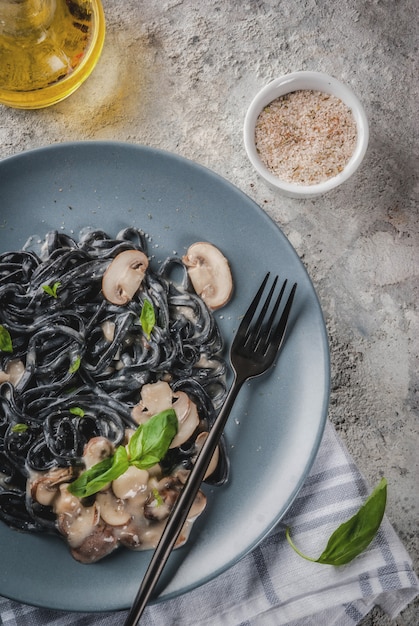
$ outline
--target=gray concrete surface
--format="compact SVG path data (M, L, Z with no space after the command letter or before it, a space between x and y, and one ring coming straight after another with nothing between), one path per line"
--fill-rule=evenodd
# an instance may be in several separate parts
M246 192L278 223L293 244L309 272L320 297L330 337L332 368L330 417L365 476L375 485L383 474L389 481L388 515L418 567L418 352L419 316L417 308L418 282L418 148L417 7L416 0L207 0L201 3L190 0L104 0L108 31L104 51L95 72L71 98L49 109L29 112L0 108L0 157L59 141L91 139L117 139L167 149L210 167ZM370 144L364 164L354 178L338 190L315 200L285 199L266 187L248 164L242 141L243 118L252 96L267 82L283 73L304 69L326 71L349 84L364 102L371 126ZM362 626L417 625L418 604L412 604L393 623L377 609L365 619Z

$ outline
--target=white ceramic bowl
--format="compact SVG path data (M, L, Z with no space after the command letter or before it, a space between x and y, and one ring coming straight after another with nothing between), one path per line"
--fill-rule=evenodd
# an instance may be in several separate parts
M369 136L368 122L363 106L351 89L334 78L324 73L304 71L289 74L274 80L263 88L252 101L245 117L244 130L244 144L249 158L259 175L270 185L285 195L300 198L317 196L325 193L336 187L345 181L357 170L363 159L367 148ZM258 117L262 110L275 99L286 94L298 90L310 90L319 91L334 95L346 104L351 110L357 126L357 140L355 149L348 163L340 173L322 182L310 185L287 182L280 179L267 168L259 157L255 142L255 128Z

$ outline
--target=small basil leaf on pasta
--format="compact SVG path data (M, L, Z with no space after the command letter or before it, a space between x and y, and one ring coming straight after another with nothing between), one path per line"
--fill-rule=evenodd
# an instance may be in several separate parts
M45 293L50 296L56 299L58 298L58 292L57 294L58 289L61 285L61 283L60 282L56 282L51 286L47 284L43 285L42 284L42 288Z
M23 423L17 423L11 429L13 433L23 433L27 431L29 427L28 426L27 424Z
M13 352L12 341L11 336L8 330L2 325L0 325L0 351L8 353L12 353Z
M337 528L330 537L326 547L320 556L316 559L304 555L292 542L289 527L286 531L287 539L293 549L301 556L307 560L318 563L338 566L347 564L367 548L379 529L385 511L387 495L387 480L383 478L356 514Z
M77 372L80 367L81 363L81 357L79 356L77 356L72 362L69 368L69 373L72 374Z
M140 323L147 338L149 339L156 322L156 320L154 308L150 301L146 299L142 307L140 318Z

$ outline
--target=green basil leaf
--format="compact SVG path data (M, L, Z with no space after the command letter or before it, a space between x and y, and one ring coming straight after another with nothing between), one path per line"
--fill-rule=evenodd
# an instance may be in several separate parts
M337 528L330 537L325 549L317 559L306 556L294 545L290 537L288 528L286 534L289 543L298 554L307 560L323 564L338 566L347 564L367 548L379 529L385 511L387 495L387 480L383 478L356 514Z
M93 466L81 474L74 482L69 485L68 490L77 497L81 498L90 496L98 492L110 482L122 475L129 467L127 452L124 446L118 446L114 455L103 460Z
M165 455L161 456L150 453L151 454L146 454L142 456L137 460L130 461L130 465L133 465L139 469L148 469L159 463L164 456Z
M143 450L143 425L139 425L131 437L128 443L128 450L129 458L131 463L137 459L141 457Z
M16 423L11 429L12 432L15 433L23 433L27 431L29 427L27 424L23 423Z
M140 323L143 329L147 339L149 339L156 322L154 307L150 301L146 299L143 304L140 317Z
M84 417L85 413L83 409L79 407L71 407L70 409L70 413L77 416L82 417Z
M130 463L141 469L148 469L160 461L166 454L173 439L177 432L178 422L176 414L173 409L168 409L153 416L146 422L138 427L128 444L128 450L130 458Z
M332 534L324 551L317 560L318 563L322 563L336 565L344 565L352 560L366 549L376 534L380 525L385 511L387 494L387 480L383 478L364 504L354 516L344 523Z
M77 372L80 367L81 363L81 357L79 356L77 356L73 361L70 366L68 371L72 374Z
M8 330L2 325L0 325L0 351L8 353L12 353L13 351L12 341L11 336Z
M128 445L128 450L123 446L117 446L114 455L96 464L84 472L73 482L69 485L68 490L77 497L82 498L95 494L124 473L131 464L141 469L148 469L160 461L166 453L177 431L178 420L174 409L169 409L154 416L144 424L140 425L132 436Z
M82 473L79 477L68 486L68 490L74 495L80 498L85 497L88 485L108 471L112 465L113 457L108 457L101 461Z
M61 286L61 282L56 282L51 286L47 284L43 285L42 284L42 288L46 294L54 298L58 298L57 289Z

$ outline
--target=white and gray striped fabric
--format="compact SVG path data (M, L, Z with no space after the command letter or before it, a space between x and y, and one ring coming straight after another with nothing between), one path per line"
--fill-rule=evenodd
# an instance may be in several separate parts
M332 425L328 422L320 449L309 476L282 524L276 527L262 544L233 567L212 581L180 597L147 608L141 621L141 626L325 626L354 626L375 606L379 605L391 618L395 618L419 593L419 583L408 554L386 517L370 548L348 565L338 568L309 562L301 558L289 547L284 534L285 524L292 528L293 541L306 553L313 556L320 554L329 536L338 525L353 515L367 496L370 490L336 433ZM0 624L7 626L122 626L126 613L89 614L63 613L23 605L0 597Z

